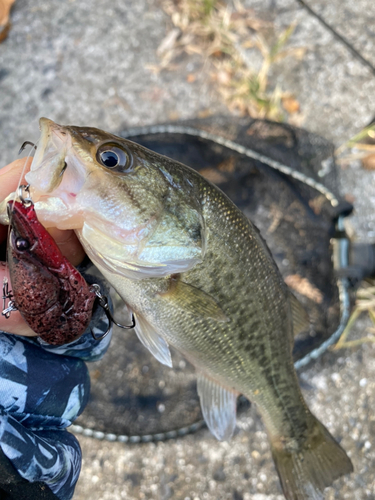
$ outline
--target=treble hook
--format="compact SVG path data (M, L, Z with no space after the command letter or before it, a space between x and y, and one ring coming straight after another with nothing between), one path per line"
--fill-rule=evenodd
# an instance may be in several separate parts
M9 319L11 312L19 310L18 309L13 300L12 301L13 295L11 291L9 291L7 278L4 278L3 285L3 295L2 297L3 301L3 305L2 316L3 316L7 319ZM9 300L7 309L6 307L6 300Z
M30 196L30 184L26 184L28 185L20 185L18 189L18 196L22 204L27 207L28 207L34 204ZM25 193L28 193L28 196L26 197L23 196L23 192L25 191Z
M94 339L99 341L105 338L109 333L111 329L111 325L114 324L120 328L125 329L131 329L135 327L136 323L134 314L132 314L132 325L122 325L116 322L112 315L108 304L108 300L106 296L103 296L100 290L100 286L97 284L93 284L92 287L94 288L96 296L99 300L99 304L104 310L109 323L107 331L103 334L97 337L91 329L91 334Z
M22 153L21 152L25 149L25 147L28 145L32 146L36 151L37 147L34 143L33 143L29 141L25 141L22 145L18 153L18 155Z

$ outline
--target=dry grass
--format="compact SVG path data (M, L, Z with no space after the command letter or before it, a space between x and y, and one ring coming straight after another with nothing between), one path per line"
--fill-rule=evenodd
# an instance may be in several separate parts
M364 281L358 289L355 306L347 325L340 339L334 349L358 346L364 342L375 342L375 286ZM369 170L375 170L375 124L366 127L344 144L337 149L335 153L337 163L343 168L345 168L354 161L360 161L364 169ZM356 340L347 340L348 337L354 325L360 316L367 315L368 315L373 325L368 331L370 335Z
M11 25L9 17L11 8L15 0L0 0L0 43L7 38Z
M291 25L282 33L276 34L271 23L257 18L252 10L246 8L237 0L230 5L216 0L162 0L162 7L170 17L174 27L168 34L158 49L161 62L157 69L177 69L176 61L182 53L201 55L204 64L208 65L211 76L224 100L232 111L257 117L281 120L290 114L299 113L299 104L293 96L276 86L271 85L270 78L271 69L275 63L288 56L303 58L304 49L287 48L287 43L296 26Z
M363 167L368 170L375 170L375 123L363 129L352 138L336 150L337 163L344 168L352 162L355 161L361 161Z
M10 11L13 4L15 0L0 0L0 27L5 26L8 24L9 20Z
M342 335L334 348L335 350L343 348L355 347L365 342L370 342L375 343L375 287L365 282L364 282L361 288L358 290L357 295L356 304L346 327ZM371 320L373 326L367 329L370 335L354 340L347 340L348 337L354 325L358 319L362 314L367 314Z

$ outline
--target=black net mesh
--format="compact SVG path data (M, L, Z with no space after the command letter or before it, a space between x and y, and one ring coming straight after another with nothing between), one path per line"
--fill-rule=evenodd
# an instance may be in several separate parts
M330 241L334 234L336 217L345 207L338 198L337 183L332 144L318 136L290 126L260 120L216 118L184 122L121 133L150 149L189 165L220 187L260 230L268 245L284 278L308 313L311 320L311 330L302 333L296 338L294 354L296 360L304 356L330 336L338 327L340 320L339 291L331 260ZM90 404L78 421L80 425L111 433L129 435L149 435L189 426L201 418L193 368L177 353L172 353L174 369L169 369L156 362L134 335L116 331L109 351L101 362L91 365L92 393ZM230 141L262 154L304 175L311 181L324 184L339 203L335 207L320 190L270 167L266 162L251 158L242 150L235 152ZM219 142L206 133L221 138Z
M332 143L317 135L302 129L288 125L264 120L235 119L231 117L215 117L202 120L193 120L184 123L193 127L230 140L262 154L287 166L293 170L299 172L316 181L323 184L337 196L339 196L337 174L333 157L334 147Z

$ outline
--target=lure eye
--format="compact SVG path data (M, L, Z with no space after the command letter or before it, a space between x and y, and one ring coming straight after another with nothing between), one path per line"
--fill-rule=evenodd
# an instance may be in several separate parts
M21 237L20 237L16 239L15 244L16 248L20 251L24 251L28 249L30 246L30 245L29 241Z
M115 144L108 143L100 146L97 151L96 158L98 162L105 167L111 169L115 169L122 172L126 172L130 171L132 165L132 161L131 156L129 152L125 147Z

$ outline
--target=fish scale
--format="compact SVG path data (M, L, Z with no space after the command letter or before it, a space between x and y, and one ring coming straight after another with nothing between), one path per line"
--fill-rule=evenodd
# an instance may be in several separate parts
M243 263L248 265L253 252L259 262L253 262L249 270L241 266L236 265L232 267L227 255L223 258L207 258L207 270L203 270L201 265L185 274L182 279L186 282L190 282L190 275L197 274L201 284L206 282L206 275L217 276L216 269L222 269L219 278L221 284L218 288L225 292L218 298L219 304L226 304L224 309L235 311L229 324L224 324L221 328L221 335L233 338L230 352L226 340L224 349L228 359L227 365L232 368L233 362L237 370L236 377L243 389L240 391L254 401L254 395L249 393L249 384L254 385L259 392L264 383L257 380L260 372L269 373L270 365L276 364L279 370L283 363L278 363L277 358L285 352L285 342L282 343L283 351L276 348L274 353L266 355L267 349L271 349L270 342L277 342L279 335L275 335L275 340L266 337L261 341L264 331L253 326L262 323L262 318L259 314L259 303L264 304L264 314L269 313L272 304L273 319L268 317L268 327L277 332L282 327L280 319L282 311L275 301L275 294L269 286L264 286L265 296L262 303L259 291L263 289L258 284L263 278L258 276L260 271L266 281L270 280L269 273L273 273L282 293L284 288L281 280L275 272L275 267L265 254L255 251L249 251L247 243L254 243L258 234L249 224L248 220L234 211L223 195L214 190L212 203L203 203L204 210L215 213L218 205L223 209L223 215L217 219L222 222L224 232L218 231L222 238L226 236L224 244L228 244L233 240L234 245L239 231L243 239L247 234L248 242L242 240L236 250L236 257L242 259ZM209 349L216 337L217 330L221 326L216 324L215 335L209 337L207 343L200 338L199 350L205 351ZM222 365L221 352L211 360L217 372ZM229 295L228 288L225 283L236 283L236 287L231 286ZM184 330L188 336L189 326L185 324ZM227 268L231 276L229 280L226 275ZM253 234L249 233L249 228L253 229ZM244 296L246 301L238 300ZM255 294L256 300L250 300ZM285 308L285 301L280 306ZM268 263L268 270L264 266ZM290 351L286 354L290 357ZM246 356L242 355L245 350ZM253 293L255 288L257 293ZM208 234L208 243L210 238Z

